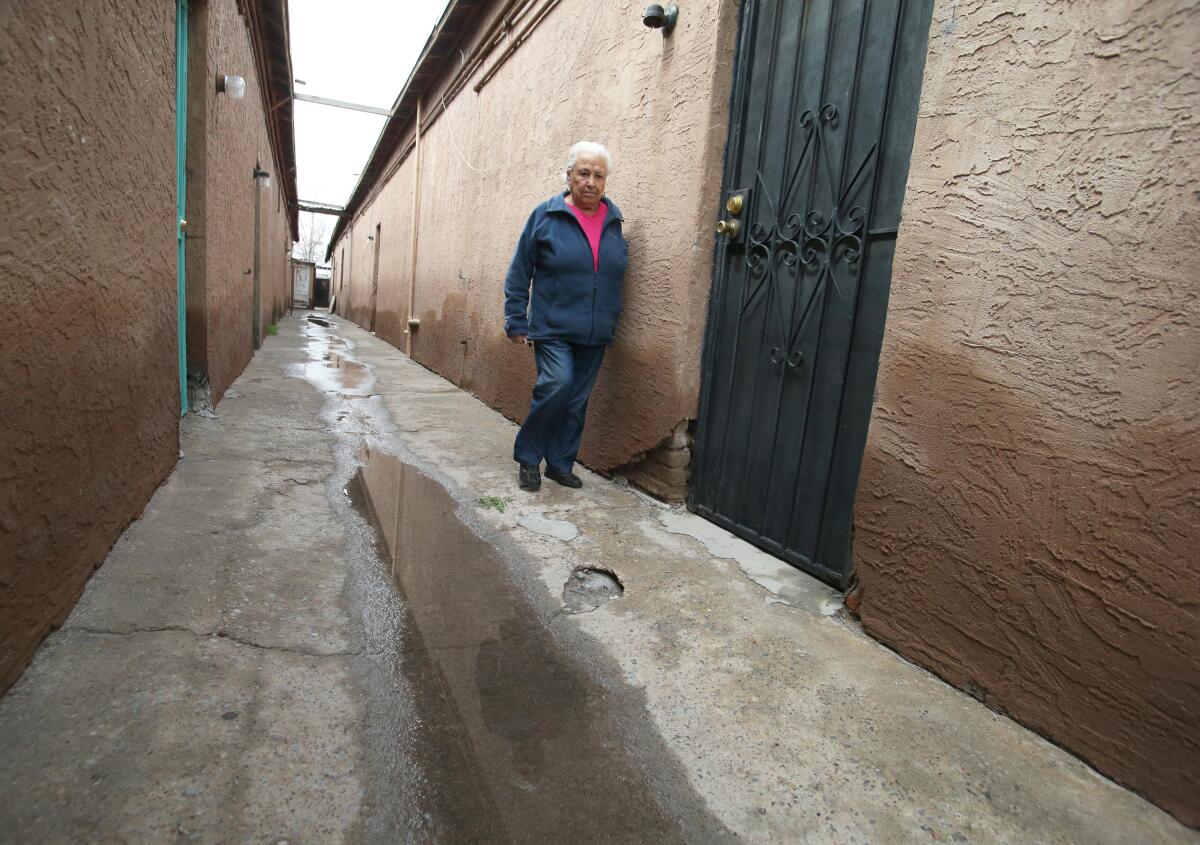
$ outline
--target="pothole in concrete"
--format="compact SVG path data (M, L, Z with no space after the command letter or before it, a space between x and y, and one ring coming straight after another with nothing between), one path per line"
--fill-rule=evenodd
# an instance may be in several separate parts
M594 567L581 567L574 570L564 586L563 595L564 611L568 613L584 613L593 611L623 594L624 588L619 579L610 571Z

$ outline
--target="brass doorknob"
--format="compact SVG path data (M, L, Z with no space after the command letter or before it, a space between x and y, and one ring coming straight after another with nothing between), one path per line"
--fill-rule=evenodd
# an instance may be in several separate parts
M716 226L716 232L721 235L725 235L728 239L733 240L737 238L740 228L739 222L733 220L719 220Z

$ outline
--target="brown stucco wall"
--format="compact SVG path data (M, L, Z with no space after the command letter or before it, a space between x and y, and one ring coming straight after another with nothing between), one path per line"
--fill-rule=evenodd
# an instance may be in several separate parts
M938 0L935 13L874 412L858 496L855 554L863 591L861 609L865 629L901 652L1067 747L1192 825L1200 823L1200 408L1197 246L1200 235L1200 143L1195 45L1200 42L1200 8L1186 2L1110 3L1098 0L1009 11L990 3Z
M176 461L179 406L175 304L174 4L119 0L64 0L54 3L4 4L0 9L0 233L0 293L6 312L0 334L0 651L0 692L16 680L43 636L67 616L87 578Z
M290 235L278 168L271 151L259 81L254 62L249 32L234 0L212 0L191 4L193 61L190 68L189 138L205 139L189 152L188 219L200 222L189 230L188 255L189 323L189 366L205 369L216 402L254 355L253 296L255 181L252 175L256 166L270 173L271 187L260 187L260 339L286 308L289 269ZM246 81L245 97L236 101L214 89L217 74L241 75Z
M291 253L293 244L287 218L286 205L278 179L273 174L271 189L264 189L262 201L261 259L262 289L260 298L262 342L266 342L267 327L276 323L289 310L291 303ZM276 168L271 168L272 173L276 173Z
M66 617L89 575L174 464L178 447L179 391L177 369L175 195L175 4L73 2L23 5L0 9L0 127L0 188L5 198L0 226L0 291L9 312L0 339L0 432L0 622L0 692L15 681L43 636ZM217 399L251 356L251 277L242 274L253 265L253 165L274 171L246 25L232 0L194 1L189 119L189 366L209 369ZM279 180L263 192L262 310L264 330L286 307L290 234ZM247 77L247 97L236 103L214 94L216 69Z
M623 210L631 253L621 324L592 398L581 459L591 467L611 469L670 439L679 423L694 416L699 386L699 357L711 277L713 226L717 218L737 7L717 0L688 5L670 38L642 26L639 7L625 6L618 15L607 5L563 0L477 96L468 86L431 125L423 140L415 314L423 323L413 342L413 358L468 389L515 420L526 414L534 371L530 351L510 344L503 335L503 279L520 230L533 207L562 187L561 171L569 145L580 139L601 141L615 156L607 191ZM346 246L348 280L338 292L338 311L364 326L368 324L375 225L382 223L377 334L403 349L410 280L411 199L416 156L408 157L332 251L336 259ZM423 106L427 115L439 104L435 96Z

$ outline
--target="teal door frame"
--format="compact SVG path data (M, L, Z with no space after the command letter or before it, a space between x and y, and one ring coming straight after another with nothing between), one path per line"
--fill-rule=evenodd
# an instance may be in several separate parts
M188 26L188 0L177 0L176 29L176 182L177 204L176 222L177 238L177 310L178 360L181 418L188 412L186 348L186 299L185 254L187 223L186 218L186 148L187 102Z

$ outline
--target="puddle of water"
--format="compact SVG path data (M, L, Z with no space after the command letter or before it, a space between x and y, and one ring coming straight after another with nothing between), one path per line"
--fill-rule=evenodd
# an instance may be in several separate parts
M438 483L391 456L364 449L362 468L348 491L355 506L379 529L381 554L405 600L407 615L402 670L415 687L425 726L439 734L426 751L436 829L444 836L449 828L473 840L481 830L488 841L683 841L679 821L661 807L645 771L628 757L608 720L620 710L613 694L572 663L513 582L491 546L474 535L456 516L457 504Z
M360 397L369 393L374 381L369 368L355 359L347 343L329 332L310 326L306 332L308 337L307 350L308 361L302 365L302 372L298 373L324 392L341 392L347 398Z
M342 391L353 391L363 386L369 380L369 372L366 366L355 361L344 354L334 353L327 353L322 356L322 366L327 370L335 370L327 375Z

